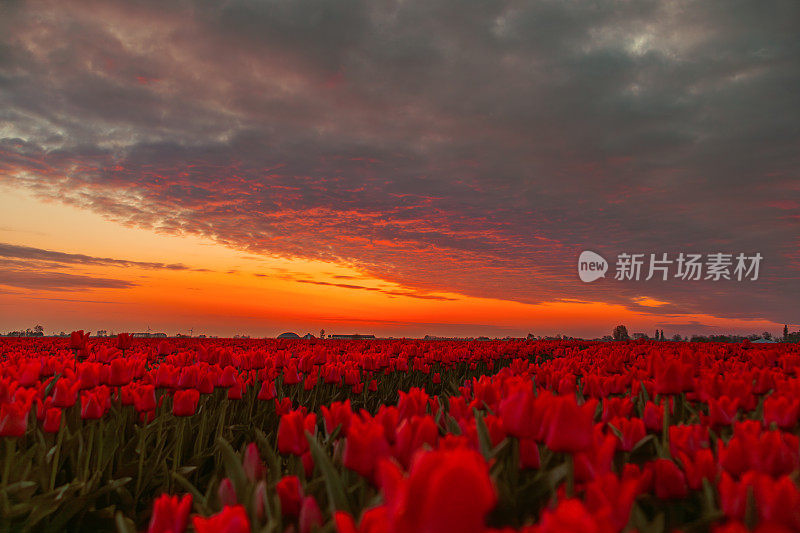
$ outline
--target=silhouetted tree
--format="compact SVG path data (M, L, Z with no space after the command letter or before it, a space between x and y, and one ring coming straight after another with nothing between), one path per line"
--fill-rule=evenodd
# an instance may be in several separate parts
M788 340L789 331L788 330L788 325L785 324L784 326L783 333L783 337L784 341Z
M614 328L613 333L613 339L618 341L629 340L629 335L626 326L622 325L619 325Z

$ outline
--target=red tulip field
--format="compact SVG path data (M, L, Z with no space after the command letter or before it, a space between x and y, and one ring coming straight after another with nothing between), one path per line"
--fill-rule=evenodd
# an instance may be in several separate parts
M800 345L663 342L336 340L172 339L90 338L76 333L72 338L0 339L0 432L2 464L0 498L0 531L300 532L453 532L800 531Z

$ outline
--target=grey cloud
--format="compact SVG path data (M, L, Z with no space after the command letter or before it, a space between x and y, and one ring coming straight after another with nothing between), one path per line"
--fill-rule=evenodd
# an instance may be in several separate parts
M71 291L81 289L110 288L118 289L129 288L136 286L134 282L109 278L59 272L27 270L14 270L0 269L0 285L37 290Z
M145 262L106 258L47 250L31 247L4 243L0 243L0 257L27 260L44 261L63 264L97 265L127 267L135 267L147 269L180 270L190 270L187 266L180 264L167 264L155 262Z

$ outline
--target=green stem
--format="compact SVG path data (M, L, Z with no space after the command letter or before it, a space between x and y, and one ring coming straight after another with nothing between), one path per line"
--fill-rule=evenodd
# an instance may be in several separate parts
M53 461L50 478L49 487L52 492L53 488L54 490L57 473L59 469L60 455L61 447L63 439L64 427L65 422L60 426L57 438L56 447L54 454Z
M199 430L197 439L195 442L194 451L194 455L198 455L199 452L204 449L205 444L204 442L206 419L206 412L204 409L200 416L201 417Z
M135 494L137 501L139 497L142 479L143 464L145 451L144 447L146 442L144 428L141 428L139 434L139 442L137 448L139 454L138 469L138 473L136 481L136 485Z
M89 435L86 455L86 459L84 465L83 480L85 481L88 479L89 469L95 434L95 424L93 420L89 426Z
M567 479L567 485L566 490L567 494L567 498L572 498L574 495L574 480L575 476L574 459L573 454L569 453L567 455L567 464L568 468Z
M5 443L6 457L3 469L2 478L2 490L5 491L8 484L10 473L10 466L14 458L16 443L16 437L4 437Z
M173 475L177 472L177 467L182 455L183 442L187 417L181 417L176 428L176 445L174 451L172 467L172 471Z

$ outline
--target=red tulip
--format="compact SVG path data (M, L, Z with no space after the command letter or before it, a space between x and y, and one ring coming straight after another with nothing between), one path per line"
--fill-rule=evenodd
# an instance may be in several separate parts
M152 385L144 385L135 389L134 390L134 407L137 412L145 412L154 410L156 407L155 387Z
M190 389L186 390L179 390L174 393L173 398L173 415L178 416L190 416L195 415L200 394L196 389Z
M279 401L276 398L274 401L276 414L280 417L292 411L293 405L291 399L286 397Z
M62 414L61 409L55 407L47 409L43 426L43 431L50 433L56 433L60 430Z
M431 447L435 446L439 436L439 431L432 417L428 415L421 417L416 415L403 421L397 431L397 436L395 448L395 455L403 465L407 467L410 463L413 454L425 445Z
M296 366L291 366L284 369L283 384L288 385L295 385L301 382L301 377L298 373Z
M540 468L540 455L537 443L532 439L519 439L519 468L536 469Z
M90 335L89 332L84 333L84 331L82 330L71 332L70 337L70 349L75 350L85 350L87 346L87 342Z
M127 333L118 333L116 340L116 347L124 352L124 351L128 349L132 346L133 340L132 336Z
M494 506L497 498L488 471L488 465L482 456L474 451L462 449L422 452L415 460L408 478L400 481L396 488L386 486L383 490L394 531L401 533L421 532L426 533L442 533L456 531L464 533L482 533L485 529L485 517Z
M628 419L624 418L616 417L609 423L613 426L620 432L618 444L618 449L629 452L632 451L637 443L646 437L646 431L644 423L641 419L637 418Z
M191 494L186 494L181 497L163 494L155 500L153 510L148 528L148 533L183 533L186 529L191 508L192 502L192 498Z
M789 430L796 426L800 417L800 398L790 399L786 395L774 396L774 395L767 398L764 402L764 424L768 426L774 422L780 429Z
M192 519L193 525L196 533L250 533L250 522L244 507L240 505L225 506L222 511L208 518L203 518L195 515Z
M673 395L692 389L693 370L690 366L682 364L678 359L672 359L667 362L663 362L656 361L655 378L655 392L658 394Z
M715 427L732 425L735 421L739 406L739 400L730 398L722 395L719 399L708 399L709 413L710 424Z
M335 402L331 403L330 408L323 406L321 408L325 424L326 431L330 436L337 427L341 427L340 436L346 436L350 425L350 421L353 415L349 399L344 402Z
M675 463L666 459L658 459L653 463L654 473L654 480L656 496L661 499L685 498L688 494L688 487L683 473Z
M111 361L110 366L110 371L108 380L108 384L112 386L120 386L128 384L132 378L132 374L131 369L128 363L125 359L118 358Z
M542 533L571 533L575 532L588 533L599 533L605 530L598 521L586 508L579 500L573 499L561 500L554 511L545 510L542 516L540 531Z
M535 415L534 395L531 385L514 392L503 398L500 402L499 413L503 421L504 426L510 435L519 438L530 438L536 435L538 428L534 425Z
M305 434L306 430L313 435L316 424L316 416L314 413L304 416L302 411L296 410L282 416L279 423L277 439L279 452L286 454L301 455L309 449L309 444Z
M643 416L643 420L648 431L661 432L663 429L663 421L664 411L662 407L658 406L649 400L645 405Z
M595 399L588 400L583 406L578 406L574 396L562 396L553 399L549 408L552 410L548 417L549 427L545 442L548 448L554 451L573 453L588 449L592 444L593 420L597 404Z
M237 380L237 376L236 369L231 366L226 366L223 370L218 376L216 386L224 388L229 388L235 385Z
M700 490L702 487L702 479L708 479L713 485L716 481L720 471L720 467L713 455L710 449L701 449L692 456L679 451L678 457L683 467L686 477L688 485L692 490Z
M257 396L259 400L268 401L276 398L277 394L276 390L276 386L274 382L270 380L268 381L264 380Z
M82 407L81 408L81 418L86 419L100 419L105 412L103 398L99 395L93 392L88 393L82 393L81 400Z
M639 493L639 480L630 478L621 479L611 472L598 477L587 485L585 495L586 508L597 518L609 524L612 531L622 531L628 523L634 502ZM608 529L604 527L600 529Z
M235 489L231 480L226 477L220 483L217 492L220 502L224 506L235 506L238 501Z
M313 496L307 496L303 499L299 515L299 529L300 533L311 533L312 530L315 530L322 526L323 522L322 512Z
M368 478L372 478L379 460L389 455L389 445L385 438L384 429L380 424L373 420L363 420L355 415L351 420L351 425L345 443L343 457L343 464L349 468Z
M276 491L280 499L282 513L288 516L296 517L299 516L302 504L303 493L298 476L284 476L276 485Z
M266 473L266 467L262 461L257 447L254 443L250 443L246 448L243 460L243 468L247 477L251 482L255 482L263 478Z
M0 436L15 437L20 437L24 435L27 429L27 421L29 406L19 402L5 404L0 405Z
M386 506L380 506L368 509L363 513L359 527L356 528L355 522L352 516L342 511L335 512L334 519L338 533L387 533L389 530L389 523Z

